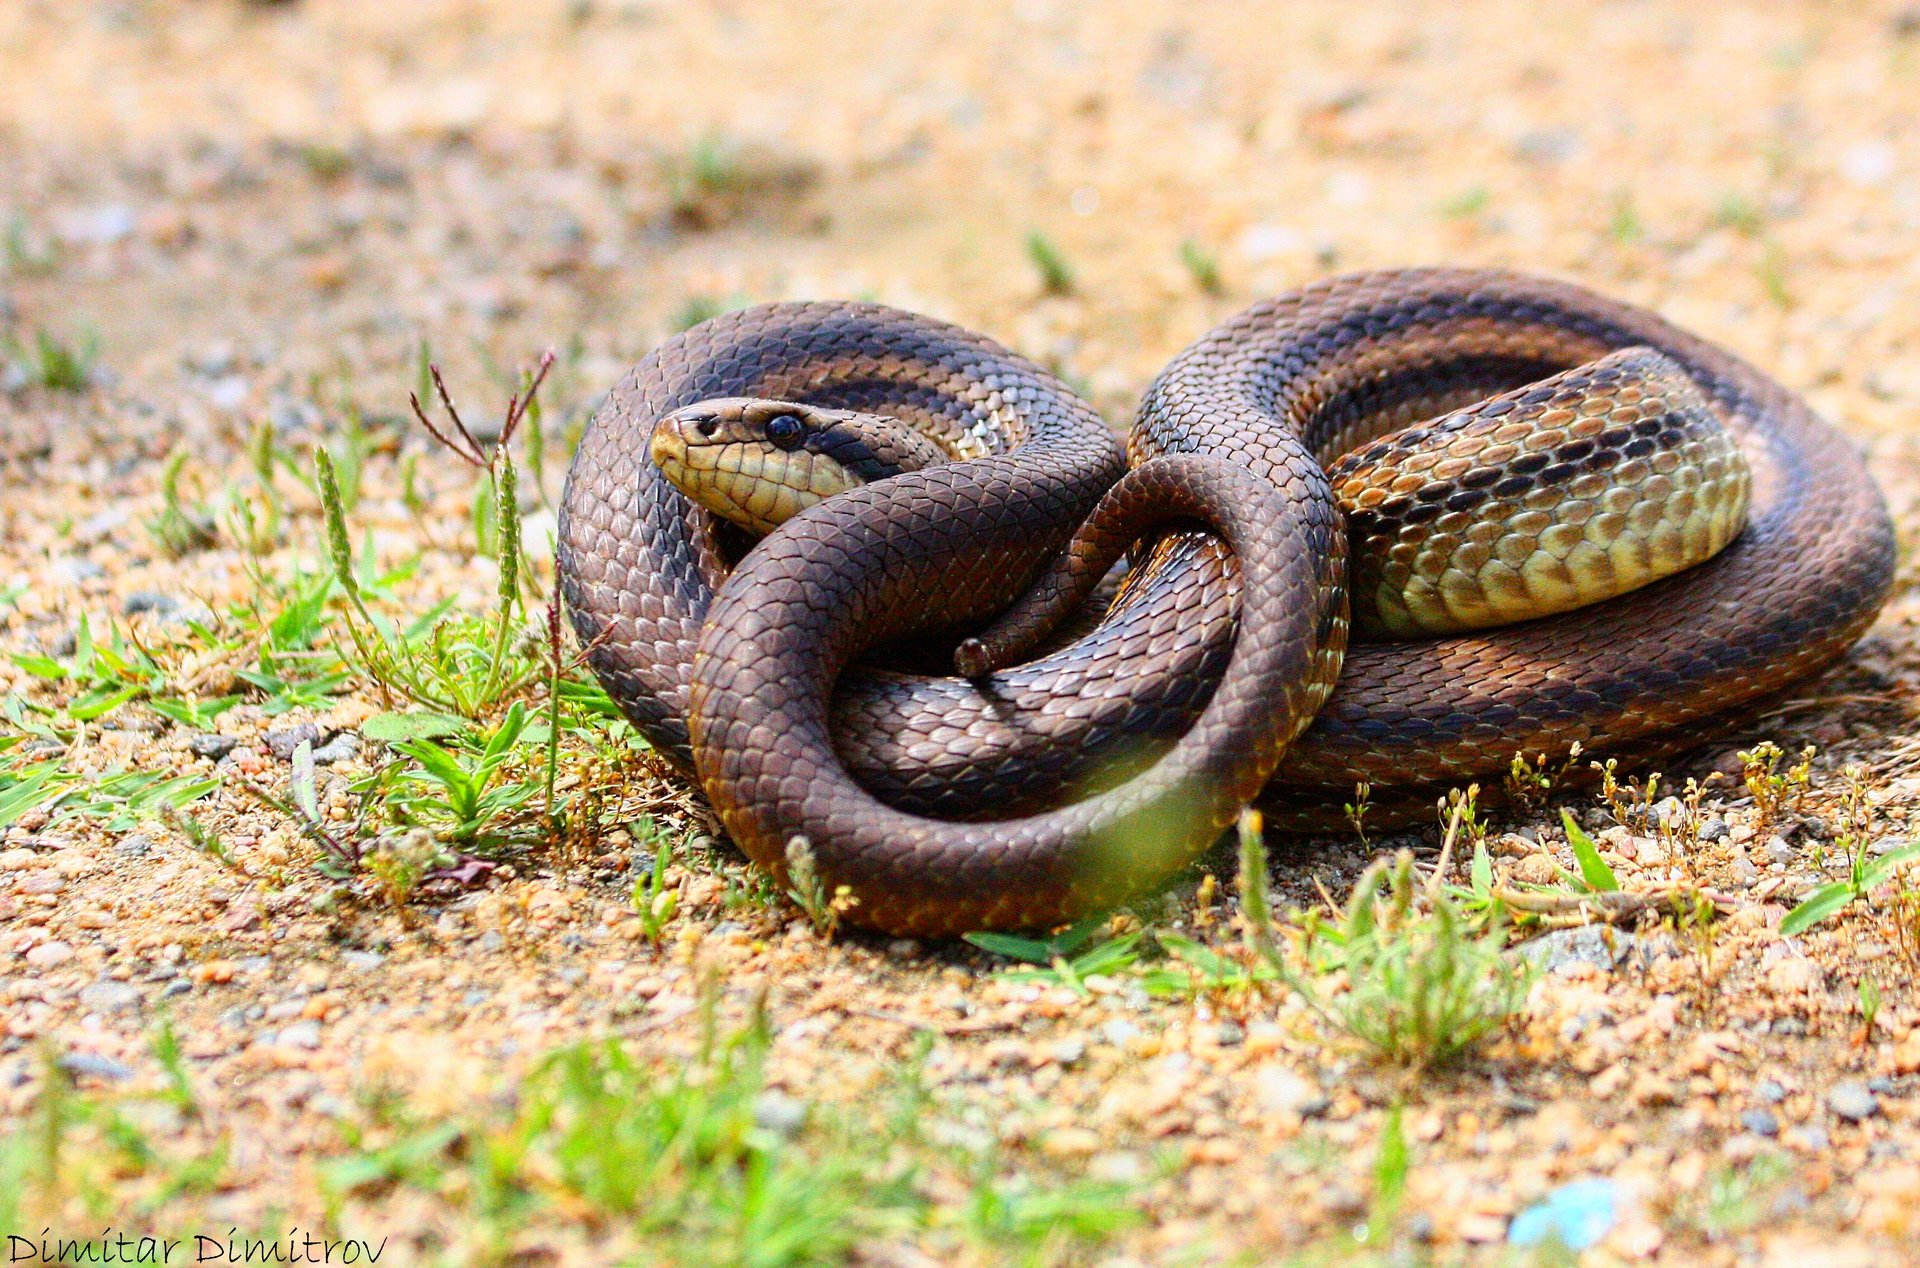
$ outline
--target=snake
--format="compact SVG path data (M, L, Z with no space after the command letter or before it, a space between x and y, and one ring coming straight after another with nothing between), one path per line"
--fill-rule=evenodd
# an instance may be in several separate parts
M873 303L821 301L760 305L715 317L659 345L611 390L583 433L563 492L557 558L562 593L591 668L623 713L673 767L697 779L729 836L759 865L790 881L802 871L844 901L847 922L906 936L1059 926L1163 884L1257 800L1276 826L1310 826L1363 783L1384 806L1431 809L1437 791L1507 770L1518 754L1652 754L1697 743L1842 656L1870 625L1892 588L1895 541L1884 501L1856 450L1797 396L1737 356L1643 309L1559 280L1500 270L1431 268L1348 274L1253 304L1179 353L1146 390L1124 448L1094 408L1053 375L976 332ZM841 436L843 469L870 465L877 479L808 477L818 500L751 533L681 493L655 456L662 429L723 424ZM1547 559L1473 592L1445 576L1507 563L1507 545L1475 537L1490 504L1502 503ZM1585 521L1541 523L1528 502L1554 483ZM932 443L875 444L865 418L888 419ZM1511 624L1513 592L1531 588L1560 604ZM1622 475L1681 504L1683 515L1619 492ZM1410 589L1405 564L1444 565ZM1598 599L1575 574L1612 574ZM1706 484L1729 495L1703 514Z

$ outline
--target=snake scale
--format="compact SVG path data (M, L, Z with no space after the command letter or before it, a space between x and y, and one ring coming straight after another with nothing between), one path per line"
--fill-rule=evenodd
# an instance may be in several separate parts
M594 672L655 749L699 780L732 837L761 865L783 873L792 839L804 836L823 879L852 893L851 922L910 935L1053 925L1125 899L1187 863L1256 795L1287 823L1370 782L1385 807L1425 805L1445 786L1505 769L1516 753L1665 752L1833 661L1861 635L1889 594L1895 552L1882 497L1853 449L1797 397L1736 357L1645 311L1558 281L1489 270L1419 269L1347 275L1254 305L1184 350L1149 387L1124 453L1093 409L1048 373L976 333L870 303L774 303L720 316L661 345L618 383L587 428L569 474L559 534L561 587ZM1614 599L1511 626L1348 648L1347 536L1322 462L1438 414L1545 398L1535 386L1626 349L1648 349L1677 365L1744 454L1753 479L1745 529L1712 559ZM967 458L850 489L799 515L753 547L681 495L648 457L653 428L666 414L718 397L766 398L900 418ZM973 678L909 671L982 629L1001 666L1129 546L1134 560L1118 596L1085 634ZM1460 464L1436 511L1525 481ZM1552 462L1593 461L1592 446L1570 440Z

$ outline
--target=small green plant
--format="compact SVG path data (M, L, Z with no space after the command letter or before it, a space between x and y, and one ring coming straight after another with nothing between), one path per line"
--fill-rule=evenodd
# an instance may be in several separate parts
M1856 765L1845 768L1846 789L1840 814L1841 827L1835 843L1848 859L1848 874L1845 879L1822 886L1806 897L1781 920L1780 935L1790 937L1822 923L1856 901L1869 899L1875 889L1893 880L1901 868L1920 859L1920 841L1874 856L1869 855L1869 846L1874 834L1874 812L1865 769Z
M353 157L347 150L335 145L314 142L301 145L298 152L301 161L311 175L324 182L336 181L349 174L353 165Z
M1449 219L1469 219L1485 212L1491 201L1491 191L1483 184L1473 186L1442 202L1439 209L1441 215Z
M1874 1026L1881 1006L1882 994L1878 983L1869 977L1863 976L1857 984L1857 996L1860 1010L1862 1030L1856 1046L1864 1048L1871 1044Z
M411 399L416 418L440 444L480 474L477 501L487 512L475 517L476 539L497 564L496 605L487 617L450 616L451 600L430 610L403 627L376 611L369 591L378 580L368 552L356 568L347 521L348 508L332 453L322 446L314 452L315 485L322 504L331 577L349 602L344 624L353 653L352 664L385 692L444 715L476 720L549 674L550 663L538 641L513 639L523 608L521 596L524 560L521 546L517 469L508 450L517 428L531 414L536 394L555 358L549 352L510 400L498 442L484 447L461 420L436 366L428 365L428 375L451 422L449 431L434 425L415 392Z
M1373 1193L1367 1220L1363 1228L1355 1230L1356 1240L1369 1245L1381 1245L1388 1241L1399 1216L1411 1167L1411 1152L1404 1132L1404 1106L1397 1099L1388 1109L1381 1127L1380 1141L1372 1172Z
M162 503L160 510L146 519L146 527L154 540L169 556L178 557L217 545L218 539L213 511L205 502L189 501L181 491L182 472L189 453L182 447L171 454L162 469L160 484Z
M1519 1007L1531 982L1532 966L1503 955L1504 930L1496 918L1482 931L1472 931L1439 880L1417 893L1410 852L1371 865L1356 884L1344 910L1330 925L1311 912L1302 923L1298 950L1311 972L1298 972L1274 942L1266 886L1266 859L1257 816L1242 816L1240 834L1240 886L1250 945L1317 1015L1388 1062L1419 1070L1457 1059L1504 1024ZM1331 989L1320 981L1321 973L1344 973L1345 990Z
M97 334L88 328L71 344L43 328L36 328L30 346L10 345L8 349L27 385L53 391L77 393L86 391L93 383L99 348Z
M1793 307L1795 302L1788 280L1789 264L1785 250L1776 239L1769 238L1762 246L1761 258L1755 267L1756 274L1768 299L1779 309L1786 310Z
M652 866L644 876L635 880L631 895L631 903L641 923L643 938L649 942L658 942L678 912L679 893L666 887L665 876L673 861L673 846L670 840L659 838L655 847Z
M1614 242L1624 245L1641 241L1645 236L1645 228L1631 192L1622 189L1615 195L1607 229L1608 235Z
M1796 762L1783 771L1779 768L1785 754L1773 741L1763 741L1751 750L1738 753L1744 785L1753 799L1756 812L1755 837L1765 837L1785 814L1798 813L1811 786L1811 768L1815 750L1810 744L1801 751Z
M1198 290L1210 296L1219 296L1225 289L1217 257L1196 240L1190 238L1182 241L1179 250L1180 261Z
M748 302L747 298L737 294L724 297L705 294L688 295L673 311L668 320L669 329L674 333L680 333L713 318L742 307Z
M1522 819L1532 818L1544 808L1556 784L1571 769L1584 749L1576 740L1569 748L1566 758L1555 769L1549 770L1547 754L1538 753L1530 763L1522 753L1514 752L1505 781L1505 791L1516 817Z
M1765 222L1763 210L1754 200L1736 191L1728 191L1721 196L1714 213L1714 223L1719 227L1728 228L1748 237L1757 235L1764 228Z
M794 836L786 847L787 895L807 916L816 931L829 941L833 938L845 913L858 904L848 885L838 885L829 893L825 880L819 873L813 848L804 836Z
M0 260L4 260L8 273L24 276L44 276L58 270L59 257L55 244L36 242L24 215L16 212L9 216L4 234L0 239Z
M1109 924L1106 914L1088 917L1048 938L1021 938L1020 934L968 934L965 939L978 948L1023 964L1033 964L1033 968L1017 968L1005 975L1013 982L1049 982L1087 996L1087 979L1097 975L1118 976L1140 962L1140 931L1095 941Z
M1744 1164L1731 1164L1716 1168L1708 1175L1704 1193L1691 1220L1710 1241L1717 1242L1744 1232L1758 1225L1764 1216L1762 1200L1781 1185L1793 1172L1789 1159L1775 1153L1762 1153Z
M698 230L716 228L749 213L793 202L818 179L816 164L787 152L751 144L718 132L708 132L663 160L670 216L681 226Z
M1048 295L1066 295L1073 291L1075 283L1074 271L1063 253L1050 237L1037 229L1029 233L1025 241L1026 255L1039 274L1043 289Z
M515 701L497 726L483 737L465 732L449 738L450 747L422 737L393 744L394 750L414 760L415 765L372 776L370 791L377 791L395 824L428 829L436 840L465 853L494 852L525 837L527 829L517 812L539 792L541 785L530 779L506 779L507 768L516 758L516 746L529 722L525 705Z
M370 848L362 853L362 864L378 884L390 905L396 908L406 906L423 880L438 869L452 867L457 861L431 830L416 828L382 833Z
M76 625L73 653L64 658L35 653L13 653L13 664L35 678L77 689L61 710L73 722L91 722L113 714L129 702L154 695L167 687L166 673L147 651L126 639L117 626L110 626L106 642L96 641L89 617L83 612Z
M1595 843L1573 818L1569 810L1561 808L1562 824L1579 871L1579 877L1564 877L1578 892L1603 893L1618 891L1620 887L1615 874L1601 856Z
M1355 784L1354 801L1344 804L1344 814L1363 849L1370 848L1365 829L1365 820L1370 807L1371 785L1368 781L1362 780Z

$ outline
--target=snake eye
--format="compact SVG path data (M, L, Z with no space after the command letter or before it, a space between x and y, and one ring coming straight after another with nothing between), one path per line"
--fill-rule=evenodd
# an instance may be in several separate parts
M790 414L782 414L769 419L766 425L766 431L769 438L775 445L784 450L792 450L798 447L805 436L806 427L799 418Z

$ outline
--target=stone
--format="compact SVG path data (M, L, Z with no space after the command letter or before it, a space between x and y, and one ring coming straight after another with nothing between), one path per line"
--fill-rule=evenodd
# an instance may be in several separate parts
M1766 856L1770 862L1785 864L1791 863L1796 858L1796 852L1782 836L1774 835L1769 838L1764 848Z
M288 1026L280 1031L275 1041L277 1047L310 1051L319 1048L321 1040L320 1024L312 1021L301 1021Z
M350 732L341 732L324 744L316 747L312 750L313 761L318 765L328 765L347 760L357 755L361 743L358 736Z
M67 585L77 585L86 581L99 579L105 576L105 570L103 566L89 559L73 556L63 556L53 560L49 567L49 572L56 583Z
M806 1103L777 1090L769 1089L756 1096L753 1103L753 1118L756 1126L783 1136L793 1134L804 1122L809 1111Z
M200 733L190 737L188 741L188 750L197 756L217 761L225 757L240 744L239 738L209 733Z
M60 1056L58 1063L62 1069L77 1077L91 1077L115 1082L124 1081L134 1076L134 1071L121 1063L95 1053L73 1052Z
M148 590L137 590L127 595L122 602L122 613L129 616L144 614L166 616L178 611L182 605L178 599L163 592Z
M72 947L63 941L53 940L36 945L27 951L24 958L31 967L41 970L56 968L72 959L75 953Z
M1053 1062L1062 1066L1074 1066L1084 1058L1086 1051L1086 1042L1078 1037L1069 1037L1054 1041L1049 1047L1048 1056Z
M306 743L319 747L325 735L321 727L311 723L305 723L290 727L269 731L263 737L268 749L282 761L290 761L300 744Z
M1290 1068L1282 1065L1267 1065L1257 1070L1253 1082L1254 1098L1263 1111L1279 1114L1293 1114L1308 1118L1308 1107L1326 1099L1317 1085Z
M1828 1107L1839 1117L1848 1121L1861 1121L1879 1114L1880 1108L1877 1099L1864 1083L1848 1080L1834 1085L1829 1091L1826 1098Z
M1814 989L1824 982L1824 973L1812 959L1803 955L1785 955L1766 969L1767 983L1775 994L1800 994Z
M1741 1125L1747 1130L1763 1137L1772 1138L1778 1135L1779 1126L1776 1116L1768 1109L1755 1107L1742 1112L1740 1116Z
M103 979L81 989L78 998L83 1007L98 1013L113 1013L138 1010L145 1001L141 991L133 985L108 979Z
M1574 964L1589 964L1608 973L1630 952L1635 942L1634 935L1599 925L1587 925L1554 931L1522 943L1516 953L1535 964L1545 973L1553 973Z

